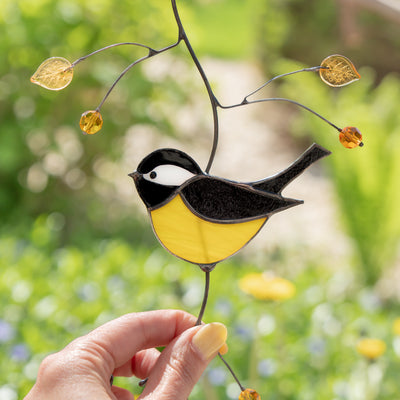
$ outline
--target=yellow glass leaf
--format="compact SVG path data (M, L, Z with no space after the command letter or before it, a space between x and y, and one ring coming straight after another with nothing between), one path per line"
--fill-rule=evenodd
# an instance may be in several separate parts
M342 129L342 130L339 134L339 139L343 146L350 149L354 148L358 146L362 147L364 145L362 141L362 135L359 130L355 127L346 127Z
M80 119L80 123L79 124L82 131L87 134L94 134L101 130L103 124L103 120L101 115L99 111L95 110L91 110L83 113Z
M47 89L56 91L63 89L69 85L73 78L73 68L71 63L67 59L60 57L51 57L43 62L38 68L31 78L31 82Z
M255 390L251 389L246 389L240 393L238 400L261 400L261 398L260 396Z
M322 81L331 86L336 87L340 87L351 83L361 78L355 67L351 61L347 57L340 55L331 55L324 59L321 63L321 67L319 70L320 77Z

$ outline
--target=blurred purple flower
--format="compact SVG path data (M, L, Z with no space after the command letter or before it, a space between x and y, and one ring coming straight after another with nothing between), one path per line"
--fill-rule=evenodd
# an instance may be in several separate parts
M248 326L240 325L239 324L235 326L235 332L243 341L248 342L252 341L254 337L254 332L252 328Z
M326 350L326 343L324 339L316 337L310 337L308 340L308 350L311 354L320 356L325 354Z
M28 360L30 356L30 352L26 344L21 343L16 345L12 347L11 352L11 359L15 361L20 362L26 361Z
M208 373L208 378L211 385L216 386L222 386L225 384L227 377L227 373L225 369L221 367L211 369Z
M82 285L78 288L77 293L79 297L82 301L89 302L97 300L100 294L100 289L98 285L93 282L89 282Z
M224 300L218 299L214 307L214 310L219 313L224 314L222 315L227 316L231 315L232 311L233 311L233 307L231 302L227 300Z
M7 322L1 319L0 320L0 343L4 343L9 341L13 339L15 336L15 331L13 327Z
M272 359L264 359L259 362L257 370L262 377L268 377L272 375L276 372L277 368L276 362Z

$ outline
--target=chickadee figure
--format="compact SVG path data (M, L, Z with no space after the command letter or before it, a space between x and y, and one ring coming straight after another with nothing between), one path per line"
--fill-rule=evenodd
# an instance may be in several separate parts
M184 260L198 265L205 270L212 270L217 263L233 255L246 245L260 230L272 214L303 203L303 201L282 197L281 192L288 184L314 162L331 153L317 144L313 145L285 170L275 175L255 182L241 183L209 175L203 172L199 166L188 154L176 149L159 149L146 156L140 163L136 171L129 174L134 180L138 192L148 210L154 232L163 246L174 255Z

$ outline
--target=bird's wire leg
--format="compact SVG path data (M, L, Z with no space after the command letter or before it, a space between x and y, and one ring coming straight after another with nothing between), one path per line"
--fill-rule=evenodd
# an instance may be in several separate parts
M204 314L207 304L210 286L210 273L215 266L216 265L210 266L199 266L205 273L205 286L202 303L197 320L195 326L201 325ZM218 355L232 376L239 386L241 391L244 391L245 389L241 383L231 367L228 363L224 358L221 353L218 352ZM144 387L147 382L148 378L145 378L138 383L140 387Z
M205 269L201 268L204 270L205 274L205 286L202 303L197 320L195 326L201 325L202 320L206 307L208 299L209 290L210 286L210 275L211 269Z
M210 283L210 273L212 269L213 269L215 265L211 266L213 267L207 266L200 266L200 267L205 273L205 287L202 304L200 310L195 326L197 326L201 325L203 316L204 314L207 303L209 291ZM138 385L141 387L145 386L147 382L148 378L146 378L139 381Z
M207 266L207 269L204 265L199 267L205 272L205 288L201 307L197 321L195 326L201 325L201 323L205 310L207 303L210 286L210 273L215 266L215 263L211 266ZM231 367L220 352L218 352L218 355L232 376L239 386L242 393L245 389L241 383Z

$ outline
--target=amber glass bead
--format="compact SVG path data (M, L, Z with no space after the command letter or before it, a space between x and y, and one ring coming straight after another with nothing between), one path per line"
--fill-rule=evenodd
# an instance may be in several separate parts
M87 111L82 114L79 125L80 125L81 130L87 134L94 134L101 130L103 124L103 120L101 115L99 111Z
M339 134L339 139L343 146L350 149L354 148L358 146L362 147L363 145L362 139L362 135L359 130L355 127L344 127Z
M260 396L255 390L251 389L246 389L240 393L238 400L261 400L261 398Z

